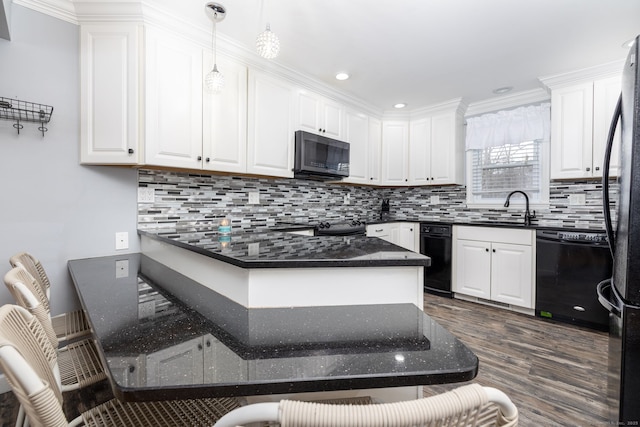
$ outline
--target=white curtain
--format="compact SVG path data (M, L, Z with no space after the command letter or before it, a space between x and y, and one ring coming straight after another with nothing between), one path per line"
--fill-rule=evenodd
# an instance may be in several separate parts
M543 104L516 108L516 109L487 114L467 119L466 142L466 150L480 149L537 140L550 141L550 103L541 103Z

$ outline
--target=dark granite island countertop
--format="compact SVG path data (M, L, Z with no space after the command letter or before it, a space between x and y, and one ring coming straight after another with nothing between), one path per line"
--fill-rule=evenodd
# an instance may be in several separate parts
M317 267L359 267L382 266L421 266L426 267L430 265L430 258L403 248L383 240L364 236L306 236L281 231L259 232L235 232L224 236L212 229L155 229L153 230L137 230L140 235L179 247L243 268L294 268Z
M422 394L422 385L473 380L477 372L478 359L468 348L413 304L388 304L274 308L246 308L140 253L69 261L69 269L117 398L126 401L232 396L272 395L286 393L326 392L394 396L406 400L406 390L414 391L414 398Z
M138 230L141 237L141 252L205 286L248 308L257 307L261 308L392 303L410 303L422 308L424 267L431 265L429 257L405 249L380 239L361 236L308 236L276 231L264 232L238 232L222 235L211 229L187 229L175 230L159 229L155 230Z

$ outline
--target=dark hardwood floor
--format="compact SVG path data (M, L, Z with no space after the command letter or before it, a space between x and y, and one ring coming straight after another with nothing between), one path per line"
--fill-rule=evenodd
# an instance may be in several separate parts
M478 355L480 362L478 375L472 382L500 389L507 394L518 408L520 416L520 426L606 426L616 424L609 422L605 405L608 334L549 321L501 309L455 299L444 298L426 294L424 311L455 335ZM450 384L425 387L425 396L447 391L462 384Z
M472 382L497 388L507 393L518 408L520 415L520 426L606 426L614 424L608 422L603 397L606 391L607 334L548 321L500 309L459 300L425 295L425 311L472 349L480 359L479 374ZM79 409L87 408L110 397L109 387L102 383L79 393L75 392L65 396L65 411L70 419L78 414ZM0 426L12 426L17 409L12 393L0 394ZM442 392L463 385L459 383L425 387L425 396Z

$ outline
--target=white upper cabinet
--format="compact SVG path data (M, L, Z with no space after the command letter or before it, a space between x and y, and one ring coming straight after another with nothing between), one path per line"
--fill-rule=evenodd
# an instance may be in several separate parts
M152 27L147 27L145 37L145 50L146 60L145 77L145 164L185 168L201 168L202 160L202 99L203 81L202 50L194 44L186 40Z
M218 68L225 78L225 85L223 90L217 94L211 93L205 89L203 96L203 153L202 168L208 170L243 173L247 171L247 67L243 65L218 56L217 61ZM213 67L211 52L208 50L204 52L203 75L206 75Z
M604 153L609 127L621 88L620 77L610 77L552 89L551 144L551 179L559 179L601 177ZM619 172L619 154L620 136L618 131L612 155L610 176L616 176Z
M293 121L296 92L293 86L288 83L267 74L256 71L250 70L248 86L248 133L247 160L247 172L262 175L286 177L293 177L294 136Z
M410 185L432 185L461 184L464 178L463 173L464 147L462 118L455 110L451 110L411 120L410 139Z
M418 120L412 120L410 123L409 163L409 173L410 179L409 184L414 185L426 185L430 183L431 171L431 118L423 118Z
M344 140L349 143L350 150L349 171L349 177L344 180L345 182L365 184L369 183L370 179L369 166L369 153L370 149L369 138L369 119L367 115L351 110L346 110L346 127Z
M462 115L456 110L452 110L435 114L431 116L430 172L430 179L429 184L435 185L456 184L464 184L464 128Z
M370 117L369 120L369 157L368 161L369 183L374 185L381 184L381 160L382 138L382 123L380 120Z
M139 127L140 115L139 52L142 39L142 26L135 24L98 24L94 25L83 25L80 30L81 115L81 164L137 164L140 160L140 131Z
M383 121L382 128L382 157L381 161L382 171L382 185L409 185L409 125L408 121Z
M607 78L594 81L594 101L593 124L593 170L595 176L602 176L602 167L607 140L610 126L618 99L621 93L621 76ZM610 169L610 176L618 176L620 171L620 156L621 140L620 121L616 128L611 154Z
M302 130L340 140L342 139L345 113L345 108L340 104L307 90L300 89L297 93L297 115L296 130Z

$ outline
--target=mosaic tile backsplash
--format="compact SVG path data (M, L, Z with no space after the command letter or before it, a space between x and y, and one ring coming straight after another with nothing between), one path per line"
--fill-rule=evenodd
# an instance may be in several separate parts
M396 218L426 221L436 220L453 222L496 221L518 221L522 219L522 212L503 209L479 209L466 207L466 191L464 186L413 187L409 188L382 188L332 184L307 180L206 175L141 169L139 173L139 187L154 188L155 203L138 203L138 223L140 229L200 226L216 226L222 218L230 218L233 229L259 230L290 222L315 224L319 221L336 221L358 219L371 221L379 218L382 198L390 198L390 215ZM595 180L551 182L549 209L536 209L534 224L556 227L602 229L603 225L601 181ZM618 184L611 180L612 215L615 222L615 202L618 198ZM585 194L585 205L570 205L569 196L573 194ZM259 204L249 204L249 193L259 193ZM438 196L439 204L430 204L431 195Z

